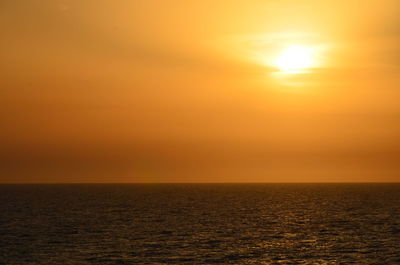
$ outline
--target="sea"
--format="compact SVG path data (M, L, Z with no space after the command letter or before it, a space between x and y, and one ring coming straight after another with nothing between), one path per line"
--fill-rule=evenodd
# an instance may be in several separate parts
M181 264L400 264L400 184L47 184L0 185L0 264L13 265L38 264Z

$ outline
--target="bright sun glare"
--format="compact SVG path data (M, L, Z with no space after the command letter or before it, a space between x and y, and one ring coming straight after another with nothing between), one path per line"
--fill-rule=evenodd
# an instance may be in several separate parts
M298 72L302 72L311 67L315 64L313 57L313 49L308 47L293 45L283 50L275 61L275 66L279 68L283 72L294 73Z

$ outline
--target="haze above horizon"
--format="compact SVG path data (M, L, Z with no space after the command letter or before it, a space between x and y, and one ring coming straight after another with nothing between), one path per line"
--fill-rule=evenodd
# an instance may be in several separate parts
M396 0L349 1L283 0L218 1L106 0L27 0L23 1L3 0L0 4L0 114L0 183L204 182L400 182L400 41L399 18L400 2Z

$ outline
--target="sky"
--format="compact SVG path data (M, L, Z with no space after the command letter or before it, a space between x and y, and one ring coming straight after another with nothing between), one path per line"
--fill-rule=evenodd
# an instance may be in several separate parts
M400 2L396 0L325 0L253 0L243 1L221 0L40 0L0 0L0 183L65 182L400 182L400 49ZM306 56L310 63L294 69L278 63L289 50L289 60L293 60L292 48L309 51Z

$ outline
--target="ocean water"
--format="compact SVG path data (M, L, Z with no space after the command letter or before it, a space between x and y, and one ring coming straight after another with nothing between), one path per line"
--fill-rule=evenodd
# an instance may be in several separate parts
M400 264L400 184L148 184L79 184L73 185L0 185L0 264L143 264Z

